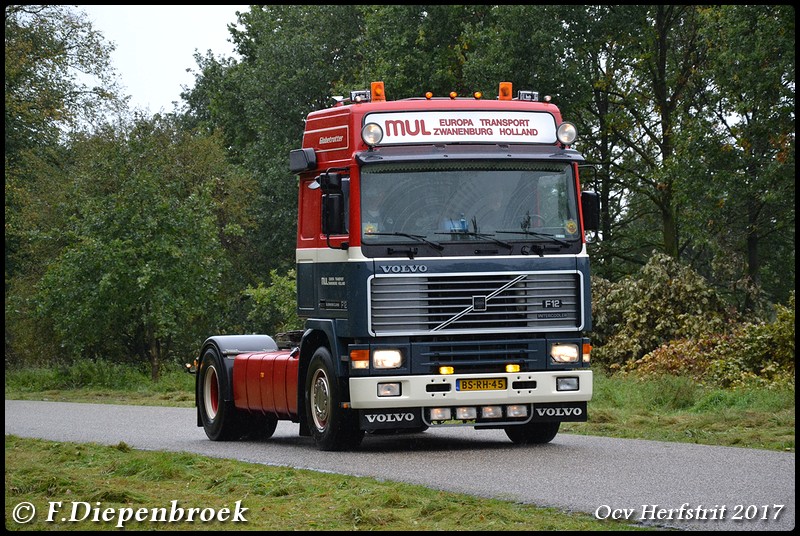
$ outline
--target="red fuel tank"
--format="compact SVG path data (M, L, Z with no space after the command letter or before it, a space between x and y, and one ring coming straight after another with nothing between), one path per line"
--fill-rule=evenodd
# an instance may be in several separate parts
M297 415L297 399L299 355L290 351L241 354L236 356L233 369L233 381L234 403L237 408L273 414L283 419L294 419Z

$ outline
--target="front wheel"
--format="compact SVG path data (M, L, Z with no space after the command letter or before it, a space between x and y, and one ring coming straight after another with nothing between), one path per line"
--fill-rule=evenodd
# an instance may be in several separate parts
M197 403L203 427L208 438L214 441L222 441L239 439L243 434L242 416L237 411L232 401L224 401L223 386L227 373L222 359L214 348L208 348L204 353L198 370Z
M335 374L331 355L327 348L321 347L316 350L311 359L306 377L305 388L305 404L306 418L312 437L319 448L325 451L340 451L357 447L363 439L364 431L360 430L356 412L341 408L343 399L338 380Z
M509 426L505 428L506 435L516 444L526 445L527 444L543 444L548 443L554 439L559 430L560 422L531 422L521 425Z

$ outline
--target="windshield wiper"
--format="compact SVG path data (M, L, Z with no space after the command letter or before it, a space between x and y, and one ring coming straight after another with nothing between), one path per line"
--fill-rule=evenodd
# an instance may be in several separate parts
M532 236L546 239L551 240L556 243L562 246L569 246L569 243L551 234L525 230L516 230L512 231L498 230L497 233L508 234L523 234L528 236Z
M400 232L366 232L365 235L372 236L397 236L410 238L426 244L430 246L439 251L444 250L444 246L432 241L428 240L424 236L420 235L406 233Z
M438 232L434 234L457 235L466 235L489 240L497 244L509 249L513 249L513 245L503 241L496 239L493 235L489 234L466 231L451 231L447 232Z

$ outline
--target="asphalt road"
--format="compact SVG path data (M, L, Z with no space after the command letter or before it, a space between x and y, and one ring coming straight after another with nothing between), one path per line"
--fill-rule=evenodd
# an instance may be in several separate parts
M317 451L310 438L298 436L296 423L280 422L274 437L265 441L211 442L196 424L195 409L5 400L5 433L23 437L114 445L122 441L136 449L186 452L276 466L285 466L418 484L432 488L583 512L599 517L626 517L632 521L687 530L793 530L795 523L795 454L750 449L559 434L551 444L528 447L514 446L500 430L477 431L471 428L442 428L407 436L367 436L358 452L334 453Z

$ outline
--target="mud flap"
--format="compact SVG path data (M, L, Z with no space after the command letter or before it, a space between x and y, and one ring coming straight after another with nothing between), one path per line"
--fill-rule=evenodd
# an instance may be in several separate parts
M365 431L394 429L417 428L423 426L420 408L393 408L383 410L379 409L359 410L360 428Z
M587 407L587 402L544 403L533 405L533 409L531 421L534 422L555 421L564 422L584 422L588 420Z

